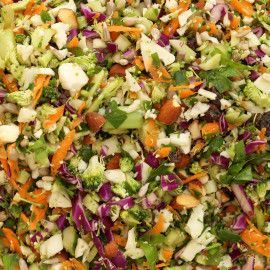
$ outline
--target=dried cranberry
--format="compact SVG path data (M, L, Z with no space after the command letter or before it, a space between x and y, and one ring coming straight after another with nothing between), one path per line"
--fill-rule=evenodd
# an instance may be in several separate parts
M212 104L210 104L210 108L208 110L205 114L203 118L205 120L208 122L218 121L221 115L221 111L220 110L216 105Z

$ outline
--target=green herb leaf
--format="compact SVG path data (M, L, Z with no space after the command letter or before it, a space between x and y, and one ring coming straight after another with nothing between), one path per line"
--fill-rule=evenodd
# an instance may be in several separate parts
M150 268L150 270L155 270L155 266L157 261L158 261L158 253L156 247L152 245L147 242L142 242L141 240L140 245L140 246L143 250L148 263Z
M52 19L48 12L43 10L40 14L41 19L45 24L47 21L51 21Z
M127 117L127 113L121 110L117 107L117 103L114 101L110 104L109 108L109 112L106 114L106 118L109 123L115 128L117 128L125 121Z
M187 83L188 80L187 79L186 72L184 71L178 71L174 73L174 76L175 84L178 85Z
M2 259L4 268L6 270L14 270L18 264L19 260L19 256L16 254L5 254L7 255L3 255Z
M238 242L242 239L241 238L239 235L228 229L223 229L218 232L218 237L223 241Z
M208 150L204 153L206 154L204 154L206 158L209 158L212 153L220 150L220 149L223 144L223 138L219 135L218 134L215 138L211 139L208 145Z
M244 160L246 156L245 147L243 140L239 141L236 145L235 143L234 153L235 151L234 162L244 161L242 160Z
M161 63L159 57L157 53L153 53L152 55L151 53L152 60L155 67L159 68Z
M148 181L149 179L149 181L154 180L157 176L161 175L165 175L171 172L171 167L167 165L164 163L162 164L158 167L159 168L153 169L150 173Z
M244 181L248 181L252 180L253 176L252 173L251 166L248 166L246 167L235 177L236 181L242 182Z

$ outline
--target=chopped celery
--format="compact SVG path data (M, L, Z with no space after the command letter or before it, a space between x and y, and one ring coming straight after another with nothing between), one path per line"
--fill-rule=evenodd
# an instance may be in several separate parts
M114 128L110 122L106 121L106 122L103 127L103 130L107 132L111 132L113 133L117 131L123 131L127 129L138 129L142 127L143 125L144 120L143 119L143 115L142 113L138 111L134 111L134 112L129 113L128 112L127 117L123 123L116 129Z
M90 105L89 110L90 112L97 111L99 107L102 103L103 101L112 97L116 94L117 90L121 87L123 83L123 79L119 77L117 78L116 78L112 81L107 84L107 85L97 97L97 98L93 100L92 104Z

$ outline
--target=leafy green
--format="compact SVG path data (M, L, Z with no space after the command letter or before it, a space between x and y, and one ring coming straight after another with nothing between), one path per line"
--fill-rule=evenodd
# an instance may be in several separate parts
M126 119L127 117L127 113L119 109L116 102L114 101L109 105L109 109L107 115L106 113L106 117L107 121L111 123L111 124L114 128L118 128Z
M147 242L142 242L141 240L140 245L140 246L144 252L146 258L150 268L150 270L155 270L155 266L157 261L158 261L158 255L157 248L153 245Z
M223 138L219 135L217 135L217 136L210 140L209 145L208 143L208 148L204 155L205 155L206 158L209 158L212 153L220 150L220 149L223 144Z
M178 71L174 73L174 76L175 84L178 85L187 83L188 80L187 79L186 72L184 71Z
M220 239L220 240L225 241L238 242L242 239L241 238L239 235L232 231L228 229L223 229L219 230L217 234Z
M42 94L41 100L40 100L42 103L47 102L55 101L60 97L60 93L57 90L57 81L54 77L52 80L51 79L48 86L44 87Z
M79 150L79 154L81 157L85 162L89 162L90 158L96 153L94 153L89 145L82 145L81 149Z
M19 218L22 211L22 208L18 205L14 204L10 206L8 210L9 210L9 211L14 218Z
M19 256L16 254L5 254L7 255L3 255L2 259L4 268L4 270L14 270L18 264L19 260Z
M239 142L235 144L234 150L235 154L234 158L234 162L239 162L244 160L246 156L245 147L243 140L239 141Z
M48 12L43 10L40 14L41 20L45 23L52 20L52 19L49 13Z
M156 177L161 175L165 175L171 172L171 167L164 163L162 164L158 167L159 168L153 169L150 173L148 181L149 179L149 181L154 180L155 180Z
M157 53L153 53L152 55L151 53L151 56L153 63L155 67L159 68L161 63L159 57Z

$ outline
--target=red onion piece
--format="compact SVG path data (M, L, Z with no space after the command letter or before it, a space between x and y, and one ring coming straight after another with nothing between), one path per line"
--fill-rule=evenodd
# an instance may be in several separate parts
M212 8L210 12L210 20L216 23L217 22L223 18L228 11L228 9L227 5L223 4L218 4Z
M266 141L260 140L255 140L257 141L253 141L249 143L245 146L245 150L247 154L249 154L255 151L257 147L257 146L266 144Z
M245 61L248 65L253 65L257 62L255 58L252 56L248 56L244 59Z
M153 152L149 152L149 153L146 158L145 161L147 164L153 168L157 168L159 166L159 162L158 158L156 158Z
M238 138L238 140L242 140L245 141L250 138L252 134L250 133L252 132L246 131L244 133L239 135Z
M159 38L157 42L157 44L161 46L161 47L165 47L169 45L170 44L169 41L169 37L166 35L162 33L161 33Z
M264 33L264 29L261 27L256 27L258 28L254 28L252 31L257 37L261 37Z
M100 155L103 157L106 157L108 154L108 146L104 145L103 144L100 151Z
M179 187L180 183L179 180L175 174L171 173L172 174L165 175L161 175L160 181L161 179L161 185L162 189L166 191L170 191L174 190Z
M232 184L231 187L232 190L243 211L245 213L250 217L251 216L253 216L253 205L250 199L247 195L242 185L234 184Z
M99 35L96 31L87 29L86 29L82 31L82 35L86 37L87 38L93 39L94 38L98 38L99 36Z
M101 63L102 61L103 63L106 57L106 54L104 49L100 49L96 51L96 54L95 52L98 62L100 62Z
M230 159L226 158L225 156L218 154L220 153L215 152L211 154L210 159L211 163L218 165L225 169L227 169L229 165Z
M247 218L245 214L240 214L242 215L237 216L234 221L231 227L233 230L239 233L246 229L247 225L247 221L246 218Z
M224 114L221 114L220 118L219 119L219 126L222 133L226 132L228 128L228 124L225 118Z
M112 197L113 195L111 189L111 184L109 183L104 183L100 188L98 192L98 193L102 200L107 201L109 201Z
M112 42L108 42L107 44L107 48L110 53L116 53L118 50L118 45L116 43Z
M65 215L60 215L59 217L55 222L59 229L62 231L67 227L68 223L68 221Z
M253 81L255 81L260 75L257 71L253 70L250 72L249 78Z
M123 55L124 58L128 60L130 60L134 59L134 58L136 55L136 51L133 49L129 49L131 50L126 51Z
M255 50L256 55L260 58L263 58L265 55L265 53L259 48Z

